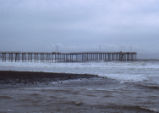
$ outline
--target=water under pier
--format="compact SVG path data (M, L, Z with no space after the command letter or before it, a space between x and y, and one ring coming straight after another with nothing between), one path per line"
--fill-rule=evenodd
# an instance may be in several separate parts
M7 62L5 61L16 62L94 62L105 61L103 62L110 61L135 61L136 59L137 53L135 52L0 52L0 61Z

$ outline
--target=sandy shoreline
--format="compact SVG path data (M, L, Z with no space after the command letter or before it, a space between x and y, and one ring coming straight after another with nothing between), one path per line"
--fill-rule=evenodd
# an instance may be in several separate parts
M97 75L83 74L79 74L63 73L58 73L42 72L37 72L21 71L0 71L0 83L3 82L3 83L7 82L8 83L9 81L20 82L33 82L37 81L39 82L54 81L65 80L76 79L87 78L91 78L98 77Z

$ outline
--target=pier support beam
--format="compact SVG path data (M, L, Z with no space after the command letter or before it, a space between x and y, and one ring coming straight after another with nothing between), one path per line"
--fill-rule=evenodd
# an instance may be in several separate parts
M0 61L7 62L5 61L9 61L13 62L13 61L17 62L21 61L24 62L28 61L29 62L38 62L36 61L45 62L91 62L108 61L135 61L136 59L137 54L134 52L101 52L90 52L68 53L49 53L27 52L0 52Z

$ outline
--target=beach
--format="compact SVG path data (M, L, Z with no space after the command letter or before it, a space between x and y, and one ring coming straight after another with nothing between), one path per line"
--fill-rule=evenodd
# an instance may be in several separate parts
M97 75L81 74L76 74L60 73L54 73L40 72L18 71L0 71L0 83L5 84L9 83L7 84L16 83L14 84L20 83L27 84L39 82L39 83L41 82L46 83L52 81L59 81L66 80L77 79L88 78L86 79L90 78L97 77Z
M148 80L137 75L138 79L132 75L134 78L130 76L125 79L122 72L120 78L115 79L108 74L108 76L100 76L103 74L94 74L98 71L102 72L102 69L107 70L113 67L113 72L117 71L119 74L118 67L123 72L130 73L129 69L137 72L139 71L134 70L140 66L140 70L147 74L144 70L153 70L153 73L157 73L158 67L151 66L151 69L149 64L137 63L125 63L127 64L120 63L116 63L112 64L108 63L104 64L76 64L76 68L74 64L44 64L39 67L28 64L17 64L9 63L8 66L1 63L0 70L0 113L158 113L159 111L159 95L159 87L157 83L152 80ZM68 70L69 67L70 72L64 73L55 71L53 69L60 70L64 69L64 67ZM41 69L49 70L46 68L50 68L55 72L47 72ZM76 75L74 71L79 71L83 69L83 74L77 73ZM96 72L93 74L86 73L85 70L89 71L87 70L94 72ZM5 67L6 71L2 71ZM42 72L38 71L41 70Z

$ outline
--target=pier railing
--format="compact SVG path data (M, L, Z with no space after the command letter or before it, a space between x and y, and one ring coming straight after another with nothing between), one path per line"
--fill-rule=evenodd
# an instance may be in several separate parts
M110 61L135 61L136 59L137 53L135 52L71 52L67 53L61 52L0 52L0 61L7 62L5 61L16 62L50 62L94 62L105 61L103 62Z

